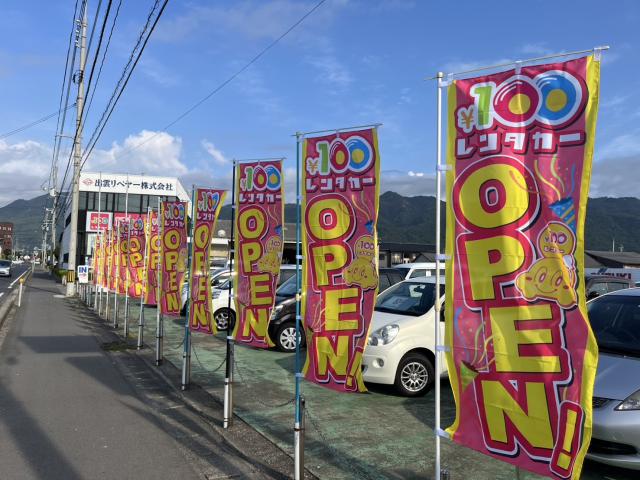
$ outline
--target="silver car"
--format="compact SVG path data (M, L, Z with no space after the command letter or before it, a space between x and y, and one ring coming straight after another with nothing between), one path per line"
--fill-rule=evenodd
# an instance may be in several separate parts
M640 470L640 288L632 288L601 296L588 303L589 319L597 341L600 353L593 400L593 434L588 456L593 460L614 466L636 470Z
M7 260L0 260L0 276L4 276L11 277L12 275L12 265L11 261Z

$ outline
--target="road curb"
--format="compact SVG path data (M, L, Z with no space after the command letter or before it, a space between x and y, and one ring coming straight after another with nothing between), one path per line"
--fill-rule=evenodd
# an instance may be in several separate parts
M12 308L16 302L19 292L19 288L11 291L8 295L6 299L0 307L0 328L2 328L6 319ZM32 273L30 268L24 276L25 284L29 279Z

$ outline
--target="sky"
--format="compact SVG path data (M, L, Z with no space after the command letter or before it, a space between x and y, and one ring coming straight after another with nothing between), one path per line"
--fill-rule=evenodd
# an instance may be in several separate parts
M170 0L137 68L84 170L178 176L187 189L193 184L230 189L232 159L285 157L288 199L293 201L296 147L294 132L382 123L379 132L383 191L391 190L406 195L433 195L435 163L436 85L429 78L438 71L453 72L480 66L605 45L612 47L603 56L600 108L590 196L637 196L640 179L640 65L637 52L640 48L640 2L630 0L607 3L592 1L466 1L448 2L425 0L327 0L314 13L252 65L182 120L167 128L182 113L225 81L314 7L318 0L236 0L232 1ZM0 135L56 111L58 106L75 0L4 0L0 20L0 103ZM0 207L16 199L40 196L49 177L56 124L55 118L0 141ZM123 0L100 81L86 121L85 140L91 135L134 45L154 0ZM69 156L69 140L64 140L60 162L61 177ZM89 0L90 22L99 0ZM73 133L71 121L64 133Z

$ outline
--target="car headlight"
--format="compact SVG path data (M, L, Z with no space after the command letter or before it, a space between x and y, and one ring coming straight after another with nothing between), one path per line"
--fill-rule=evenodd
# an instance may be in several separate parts
M636 410L640 410L640 389L627 398L615 408L615 410L622 411Z
M368 343L369 345L374 346L386 345L392 342L397 336L399 332L400 328L397 324L391 324L383 327L373 332L369 338Z
M272 310L271 317L272 319L278 316L283 309L284 309L284 305L282 304L277 304Z

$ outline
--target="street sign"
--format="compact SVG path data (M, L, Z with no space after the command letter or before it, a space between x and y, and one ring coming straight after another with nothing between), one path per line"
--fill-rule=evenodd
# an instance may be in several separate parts
M84 284L88 283L89 279L89 266L87 265L79 265L77 268L78 283L80 284Z

